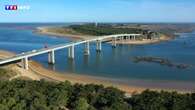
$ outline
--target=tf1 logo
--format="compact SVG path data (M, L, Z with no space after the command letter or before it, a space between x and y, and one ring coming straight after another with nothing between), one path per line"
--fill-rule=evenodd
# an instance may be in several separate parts
M18 6L16 5L5 5L5 10L17 10L18 8Z
M30 6L26 5L21 6L15 5L5 5L5 10L12 10L10 11L14 10L12 11L17 10L29 10L30 8Z

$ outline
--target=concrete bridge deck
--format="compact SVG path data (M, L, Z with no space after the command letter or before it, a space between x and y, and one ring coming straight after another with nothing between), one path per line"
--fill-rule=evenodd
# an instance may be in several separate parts
M89 43L92 42L96 42L97 47L96 49L97 51L101 51L101 43L104 39L104 41L107 39L112 39L112 44L115 48L116 44L116 39L123 40L125 36L126 37L135 39L136 36L141 36L141 34L119 34L115 35L101 36L95 38L73 42L68 43L64 44L57 45L46 48L38 49L40 50L35 50L19 54L12 57L0 60L0 65L2 65L13 62L21 60L23 63L23 67L26 69L28 69L28 58L39 55L43 54L48 53L48 62L52 64L56 63L55 62L55 54L54 52L61 49L68 48L68 54L69 58L74 58L74 46L82 44L85 44L85 50L86 55L89 55Z

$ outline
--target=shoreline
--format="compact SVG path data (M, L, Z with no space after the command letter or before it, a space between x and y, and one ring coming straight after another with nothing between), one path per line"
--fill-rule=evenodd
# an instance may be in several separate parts
M21 77L25 77L28 79L35 80L39 80L44 79L50 81L58 82L69 81L73 84L77 83L84 84L92 84L105 85L103 86L108 87L110 86L115 87L123 91L127 94L130 95L133 93L140 93L146 89L141 87L129 86L125 84L120 84L119 82L106 79L100 77L84 75L80 75L73 73L62 73L50 70L45 68L40 64L34 61L30 60L29 63L29 69L28 71L21 68L19 65L22 65L19 63L15 64L11 64L7 66L4 66L11 70L15 70L16 73L18 73L18 75L12 77L10 80ZM14 53L9 52L2 50L0 50L0 58L6 58L14 55Z
M89 39L93 37L94 37L96 36L84 35L80 35L66 34L58 33L49 31L49 30L47 29L51 27L37 27L35 31L34 32L39 34L53 36L64 38L71 38L73 40L85 40Z
M162 36L158 39L154 39L150 40L151 39L136 40L130 40L124 41L126 40L122 41L118 41L115 43L120 44L126 44L139 45L152 44L158 43L166 41L169 41L173 39L174 38L169 37L166 35L160 35Z
M65 34L48 31L50 30L47 29L51 27L37 27L35 31L35 33L41 34L43 35L47 35L59 37L64 38L69 38L73 40L85 40L90 39L96 37L96 36L83 35L79 35L67 34L69 33ZM133 45L138 45L153 44L158 43L171 40L174 38L172 38L167 35L163 34L159 39L155 39L149 40L150 39L136 40L130 40L116 41L116 44ZM110 43L112 42L107 42Z
M71 82L73 84L77 83L84 84L94 84L103 85L106 87L110 86L115 87L125 92L126 92L127 95L130 95L134 93L140 93L145 90L148 89L158 91L164 90L167 91L176 91L182 93L190 93L194 91L195 87L193 82L188 82L172 81L168 81L144 80L131 79L127 80L118 79L101 77L96 76L82 75L74 73L63 73L50 70L45 68L40 64L34 61L29 61L29 66L30 70L27 71L19 67L15 63L15 68L17 67L21 73L20 74L21 76L25 75L25 77L27 77L33 80L36 80L45 79L49 81L62 82L66 80ZM0 57L4 56L9 56L14 54L8 53L10 52L2 51L0 49Z

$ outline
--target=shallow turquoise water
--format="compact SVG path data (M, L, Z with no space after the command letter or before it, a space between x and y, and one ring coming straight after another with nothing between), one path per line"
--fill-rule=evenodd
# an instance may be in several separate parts
M43 64L47 68L62 72L73 72L77 74L84 74L96 76L101 76L110 78L127 79L133 79L156 80L164 80L191 81L195 81L195 34L185 34L180 37L174 40L157 44L153 44L141 46L125 45L120 45L113 49L110 44L103 43L102 52L98 54L95 50L95 44L90 44L90 57L83 56L83 45L77 46L75 54L75 61L68 60L67 55L67 48L56 52L56 64L52 66L47 64L47 54L33 57L33 59ZM38 24L34 25L30 24L9 24L9 27L5 24L0 26L0 49L12 51L18 53L43 48L45 44L49 45L53 45L65 43L70 42L70 39L58 38L54 36L41 35L33 33L32 29L33 29L37 26L41 26L44 24ZM136 63L132 62L132 58L136 56L150 56L166 58L176 63L182 63L192 65L192 67L185 69L181 69L168 67L153 63Z

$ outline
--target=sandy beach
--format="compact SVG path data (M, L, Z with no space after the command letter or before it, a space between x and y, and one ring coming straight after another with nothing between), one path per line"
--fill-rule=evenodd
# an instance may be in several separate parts
M73 40L83 40L90 39L94 37L96 36L85 35L79 34L80 33L76 34L71 34L67 32L68 33L62 33L64 34L60 33L52 32L50 31L51 27L37 27L35 31L35 33L46 35L54 36L58 37L67 38L67 37L72 39Z

